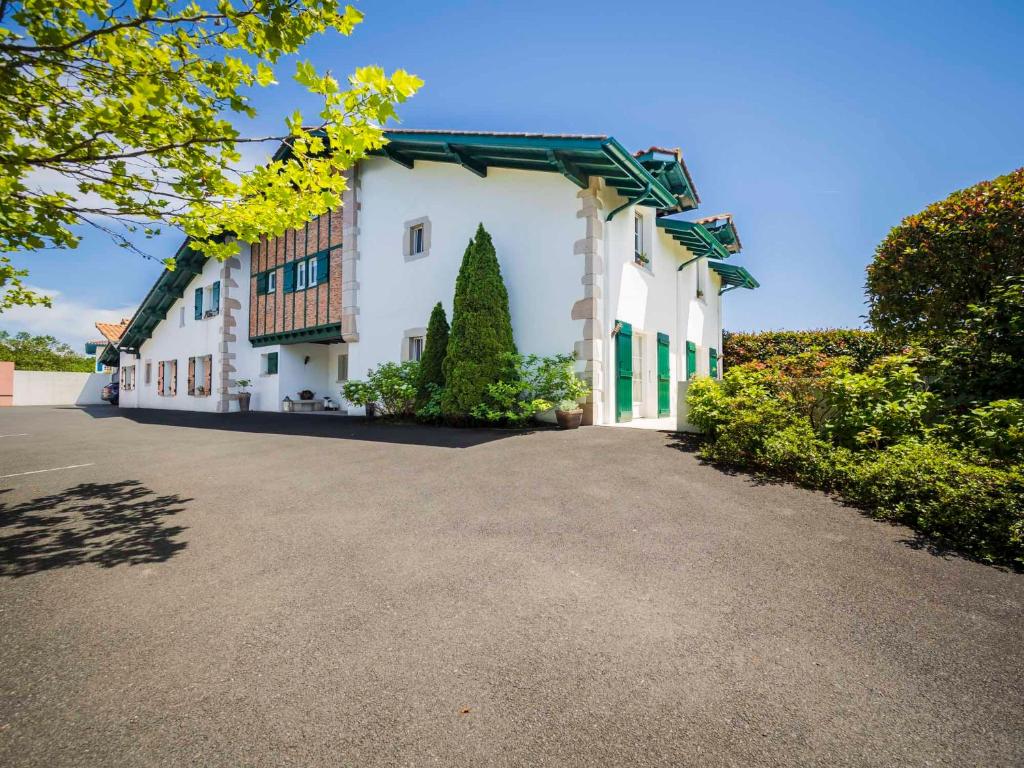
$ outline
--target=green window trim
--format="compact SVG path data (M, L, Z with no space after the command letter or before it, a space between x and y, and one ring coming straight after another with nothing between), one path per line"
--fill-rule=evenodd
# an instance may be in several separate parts
M659 417L671 415L671 385L670 362L670 342L668 334L658 332L657 337L657 383L658 413Z
M220 306L220 288L221 284L219 280L213 283L212 290L212 305L210 309L215 312L219 312Z
M267 375L274 375L278 373L278 352L272 352L267 354Z
M329 248L285 264L283 268L284 276L284 293L291 293L319 286L328 282L330 275L330 256L333 251L341 247L336 245ZM309 273L309 264L315 261L315 272L316 280L311 283L307 282L302 288L298 287L296 277L298 269L302 269L305 275Z
M716 379L718 378L718 351L714 348L709 348L709 374L711 378Z
M686 344L686 379L691 380L697 373L697 347L695 342L687 341Z
M616 422L627 422L632 420L632 329L631 324L623 321L616 321L615 347L616 357Z
M198 320L202 319L203 313L203 290L201 287L194 290L194 319Z

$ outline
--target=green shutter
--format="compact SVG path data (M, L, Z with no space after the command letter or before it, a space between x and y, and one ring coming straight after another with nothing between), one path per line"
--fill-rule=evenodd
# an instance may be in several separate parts
M696 344L691 341L686 341L686 376L687 380L691 379L697 374L697 351Z
M284 278L283 293L289 293L294 292L295 288L295 262L284 264L283 273Z
M709 374L711 378L718 379L718 354L716 349L710 347L709 352Z
M322 284L327 282L329 275L329 252L325 252L317 256L317 285Z
M268 354L267 363L267 374L278 374L278 353L274 352Z
M257 275L256 280L256 289L258 295L264 295L268 293L268 273L262 273Z
M212 288L212 306L209 308L214 311L219 311L220 305L220 281L214 281Z
M671 413L670 400L671 383L670 378L670 350L669 335L662 333L657 333L657 365L658 377L657 382L658 404L658 416L667 416Z
M202 318L203 308L203 288L196 288L194 292L194 316L197 320Z
M616 421L620 422L632 420L632 329L629 323L618 321L620 328L615 338L617 376L616 381Z

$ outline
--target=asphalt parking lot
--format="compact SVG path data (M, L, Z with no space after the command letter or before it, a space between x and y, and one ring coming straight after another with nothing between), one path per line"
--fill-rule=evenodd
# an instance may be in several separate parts
M3 766L845 766L1018 766L1024 764L1024 576L929 550L906 529L878 523L819 494L704 467L674 436L652 431L600 428L523 434L374 424L354 419L291 415L207 416L106 408L8 408L0 412L0 760Z

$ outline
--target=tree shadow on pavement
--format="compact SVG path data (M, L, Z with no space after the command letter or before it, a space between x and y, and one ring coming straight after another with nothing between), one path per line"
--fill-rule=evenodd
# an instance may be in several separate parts
M107 568L122 564L133 565L166 561L188 545L176 539L186 528L166 525L166 519L184 510L187 499L174 495L158 496L136 480L112 483L83 483L58 493L9 506L0 503L0 576L18 577L49 570L85 564L96 564Z

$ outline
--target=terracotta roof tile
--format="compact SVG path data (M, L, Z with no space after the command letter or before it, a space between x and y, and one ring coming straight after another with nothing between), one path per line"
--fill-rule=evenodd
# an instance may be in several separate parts
M119 323L106 323L98 322L94 325L109 343L116 344L121 338L131 321L131 318L122 318Z

